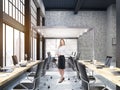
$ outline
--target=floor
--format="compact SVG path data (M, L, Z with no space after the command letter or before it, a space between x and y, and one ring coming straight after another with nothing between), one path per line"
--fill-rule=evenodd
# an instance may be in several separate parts
M39 90L83 90L81 86L81 81L77 79L76 74L77 76L76 71L72 70L72 68L70 68L67 66L65 70L65 76L64 74L65 79L62 83L58 83L58 82L60 78L60 77L57 67L54 65L52 65L49 69L48 71L47 69L45 76L41 77L39 86ZM97 82L99 82L103 80L106 82L106 86L107 84L108 86L108 81L105 81L105 79L103 78L99 78L101 79L96 81ZM111 89L109 87L109 90L115 90L116 89L112 87L115 87L111 84L109 85L113 88ZM99 77L101 76L95 75Z
M41 78L41 83L39 88L41 89L39 90L83 90L79 88L81 88L81 81L78 80L76 76L76 72L74 71L70 68L65 69L65 79L62 83L58 83L60 76L57 68L50 68L46 73L46 75L45 76Z
M53 66L49 68L49 71L48 69L45 76L41 78L41 82L39 88L41 90L83 90L81 86L81 81L77 79L76 74L77 76L76 71L72 70L73 69L68 67L68 65L65 70L65 76L64 74L65 79L62 83L58 83L58 82L60 78L60 77L57 67L53 65ZM98 78L96 82L101 83L101 80L104 80L106 82L106 86L108 84L108 80L107 82L104 78L100 78L100 81ZM114 86L111 84L109 85L113 88L108 87L108 86L106 87L110 89L108 90L115 90ZM96 75L94 76L98 77L100 76Z

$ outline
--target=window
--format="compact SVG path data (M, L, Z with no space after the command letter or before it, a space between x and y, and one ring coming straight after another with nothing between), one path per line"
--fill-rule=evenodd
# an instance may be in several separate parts
M6 57L5 56L5 50L6 52L5 48L6 44L5 46L5 24L3 24L3 61L6 61L5 60ZM3 66L5 66L5 62L4 62L3 62Z
M20 32L18 30L14 29L14 55L16 55L18 59L19 61L20 59Z
M36 44L37 42L36 38L33 38L33 60L36 60L36 55L37 49L36 45L38 44Z
M17 55L17 57L19 61L24 60L24 49L25 51L24 47L25 49L24 42L24 37L25 39L24 33L19 31L20 30L15 29L12 27L5 24L3 24L3 66L8 66L13 65L12 59L12 55Z
M11 56L13 55L13 28L7 25L6 26L6 66L12 65L12 60Z
M20 50L21 48L21 60L24 60L25 51L24 53L25 49L24 51L25 45L24 47L25 43L24 45L24 39L25 37L23 32L20 33L20 36L21 40L20 38L21 45L20 43L21 47Z
M5 6L4 8L5 0L3 0L3 11L5 11Z
M5 11L5 13L12 17L12 18L16 20L20 23L24 25L24 21L20 21L23 20L24 20L25 13L24 10L25 8L24 7L25 5L24 0L3 0L3 11ZM4 7L5 7L5 8L4 9Z
M5 5L4 3L5 7L5 13L8 14L8 8L9 4L8 6L8 0L5 0Z

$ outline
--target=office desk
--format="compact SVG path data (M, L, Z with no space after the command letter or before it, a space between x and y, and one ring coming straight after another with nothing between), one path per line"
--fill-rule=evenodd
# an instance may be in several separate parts
M100 65L101 63L100 62L96 62L96 64L90 63L92 62L83 61L79 60L78 62L79 64L79 62L83 64L88 68L95 72L95 73L100 75L113 83L120 87L120 68L115 67L113 68L107 68L105 67L100 69L96 68L96 65Z
M4 72L0 72L0 90L10 90L10 87L13 87L15 85L12 85L18 82L24 77L26 76L27 70L28 70L42 61L38 60L33 62L28 63L26 67L22 67L14 68L14 71L9 73Z

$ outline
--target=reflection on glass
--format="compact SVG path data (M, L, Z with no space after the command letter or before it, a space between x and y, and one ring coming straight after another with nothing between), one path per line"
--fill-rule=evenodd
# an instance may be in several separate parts
M15 7L13 5L13 17L15 20Z
M18 7L20 11L21 7L21 3L20 0L18 0L19 7Z
M33 59L33 40L31 36L31 56Z
M25 55L24 48L25 48L24 43L24 39L25 37L23 32L20 33L21 37L21 49L20 47L21 51L21 60L24 60L24 53Z
M25 19L23 15L23 26L24 24Z
M36 38L33 38L33 60L36 60L36 49L37 49L36 45L37 41Z
M19 21L18 14L18 10L16 8L16 20ZM17 1L18 0L16 0L16 1Z
M40 59L42 59L42 41L40 41Z
M14 55L16 55L18 59L19 60L20 60L19 51L20 53L19 49L20 45L19 47L20 42L19 44L20 40L19 35L20 37L19 32L19 31L15 29L14 30Z
M3 0L3 12L4 10L4 5L5 1Z
M12 9L12 5L9 1L9 14L12 18L12 11L13 13Z
M16 2L16 6L18 9L18 1L20 0L15 0Z
M13 28L7 25L6 26L6 66L13 65L12 58L11 57L13 54Z
M25 13L25 12L24 8L25 10L24 6L23 4L23 11L22 11L24 15Z
M8 0L5 0L5 13L8 14Z
M19 22L21 22L21 15L20 17L21 13L19 11Z
M5 24L3 24L3 68L5 65Z
M23 21L22 17L23 19L22 14L20 14L21 19L20 23L23 24L22 21L23 23L22 19Z
M16 0L13 0L13 4L15 7Z

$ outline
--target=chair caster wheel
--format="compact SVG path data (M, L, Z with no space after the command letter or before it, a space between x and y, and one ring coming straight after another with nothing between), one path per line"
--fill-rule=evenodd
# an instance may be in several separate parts
M49 78L52 79L52 76Z
M44 83L44 87L46 84L47 83Z
M77 82L76 80L75 82Z
M48 90L50 87L51 86L48 86Z
M70 78L67 79L70 80Z

